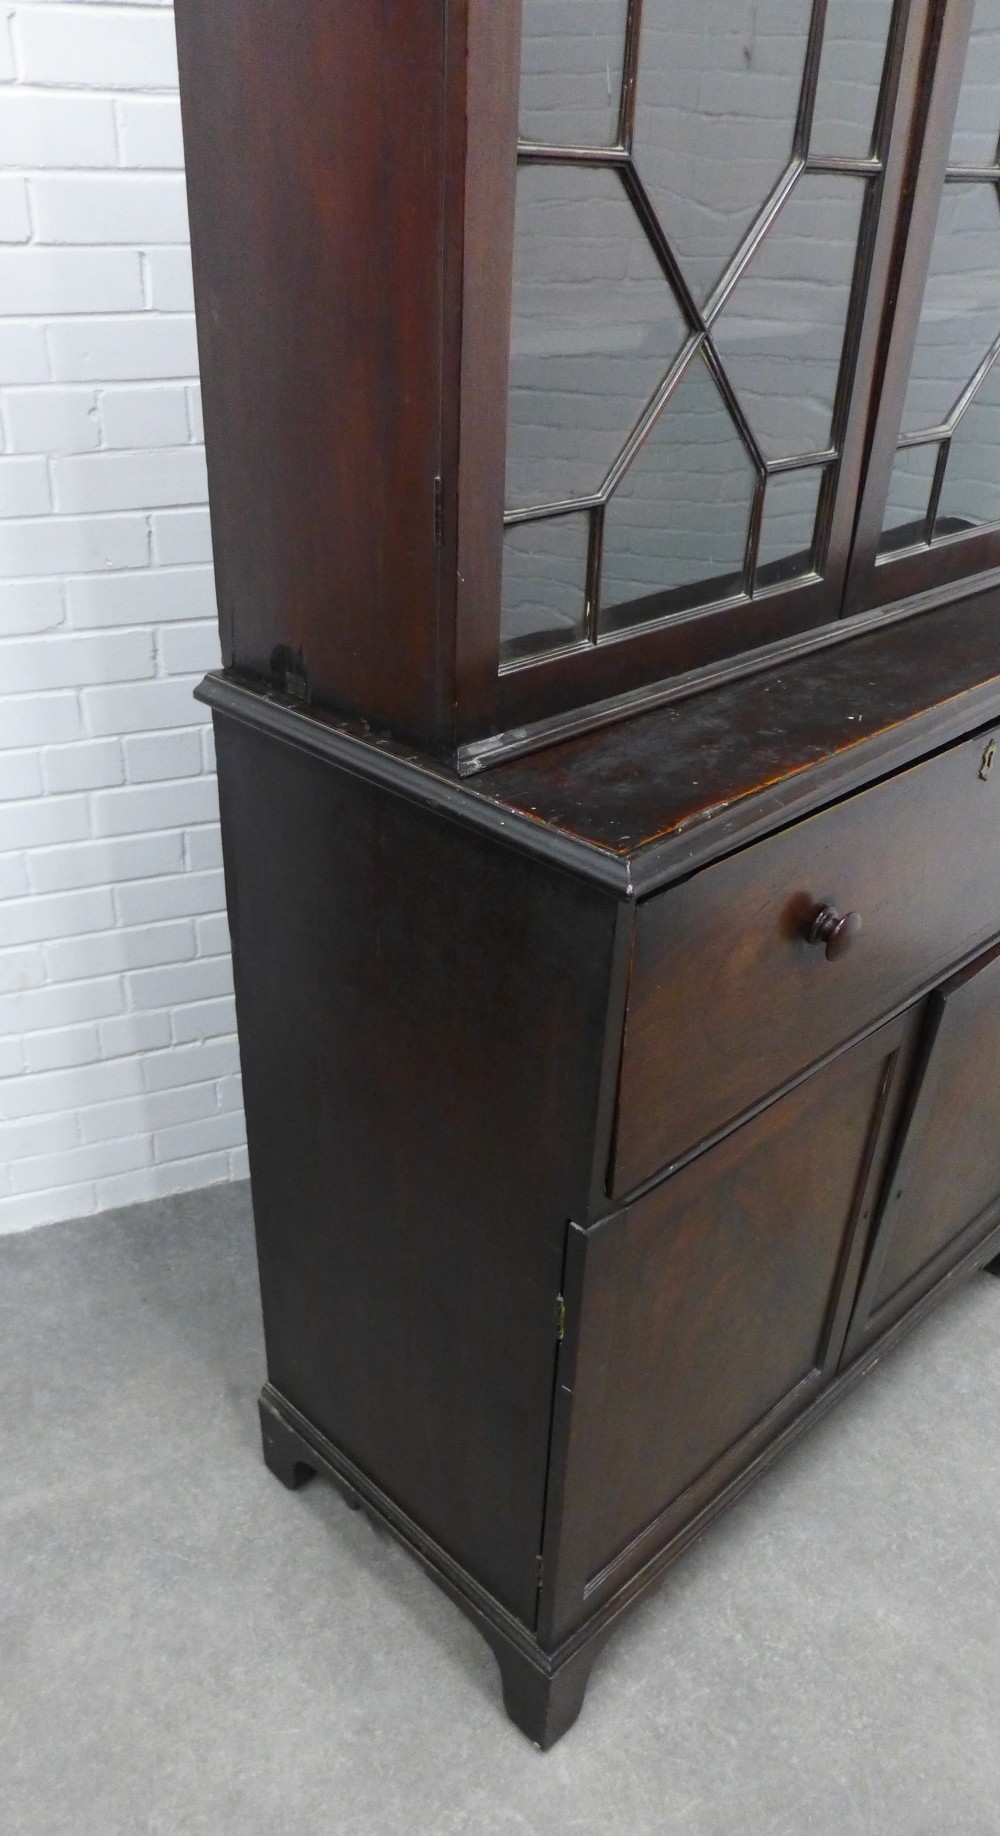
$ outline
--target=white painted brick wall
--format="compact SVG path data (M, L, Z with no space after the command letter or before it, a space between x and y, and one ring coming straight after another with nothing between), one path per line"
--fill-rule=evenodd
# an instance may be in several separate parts
M0 11L0 842L0 1233L245 1175L245 1146L210 731L190 691L218 654L185 205L172 8L160 0L10 0Z

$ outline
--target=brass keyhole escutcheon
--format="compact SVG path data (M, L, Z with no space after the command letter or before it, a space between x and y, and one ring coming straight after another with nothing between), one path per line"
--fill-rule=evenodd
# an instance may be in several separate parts
M979 771L979 778L984 781L989 777L995 761L997 750L997 744L996 740L991 739L984 751Z

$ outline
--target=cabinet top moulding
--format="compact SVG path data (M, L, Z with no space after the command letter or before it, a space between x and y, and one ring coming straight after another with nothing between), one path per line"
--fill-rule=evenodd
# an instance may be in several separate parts
M428 759L359 723L350 723L218 673L208 676L197 694L218 713L250 723L428 806L604 885L624 899L643 896L740 846L1000 718L1000 653L987 613L993 595L974 602L927 612L901 627L877 628L829 651L821 681L809 656L687 699L458 780L445 763Z

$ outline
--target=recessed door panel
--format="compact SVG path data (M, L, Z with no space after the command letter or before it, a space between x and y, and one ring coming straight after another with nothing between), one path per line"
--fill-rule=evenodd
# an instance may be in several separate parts
M995 949L952 978L931 997L921 1044L918 1069L848 1343L849 1355L870 1342L895 1321L1000 1219L1000 949Z
M558 1401L570 1414L559 1572L554 1579L554 1636L561 1636L688 1522L813 1395L836 1364L892 1122L913 1025L905 1016L850 1050L629 1207L588 1232L571 1233L566 1354Z

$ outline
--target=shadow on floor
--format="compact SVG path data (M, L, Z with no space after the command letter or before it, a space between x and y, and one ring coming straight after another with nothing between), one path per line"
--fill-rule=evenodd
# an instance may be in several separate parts
M503 1718L495 1663L476 1633L398 1546L319 1481L289 1495L260 1464L255 1401L264 1370L248 1187L233 1185L0 1241L0 1367L4 1394L0 1513L0 1764L3 1836L429 1836L571 1833L595 1836L998 1836L1000 1649L1000 1282L975 1277L722 1520L610 1643L596 1667L581 1722L543 1759Z

